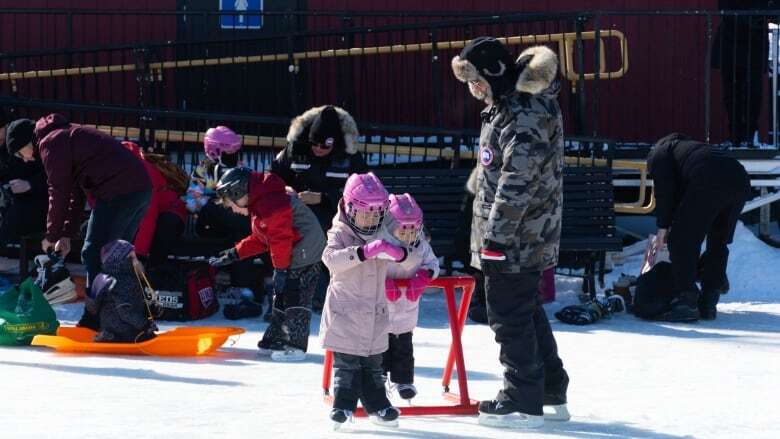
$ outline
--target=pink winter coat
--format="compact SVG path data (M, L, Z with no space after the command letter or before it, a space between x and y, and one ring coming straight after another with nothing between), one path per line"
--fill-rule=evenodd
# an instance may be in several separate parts
M340 207L328 232L328 242L321 259L330 272L330 281L322 314L320 329L320 337L323 348L335 352L366 357L383 353L388 349L389 318L384 286L388 261L379 259L359 260L358 248L367 242L355 233L343 219Z
M434 280L439 274L439 262L427 240L421 239L419 244L408 254L407 259L400 263L392 263L388 265L387 277L393 279L408 279L414 276L419 269L432 270ZM390 333L398 335L413 331L417 325L419 310L419 300L409 301L403 293L401 298L394 302L388 301L391 328Z

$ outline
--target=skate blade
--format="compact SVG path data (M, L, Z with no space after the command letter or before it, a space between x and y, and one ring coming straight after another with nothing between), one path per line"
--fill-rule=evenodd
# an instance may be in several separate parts
M271 358L273 361L284 362L299 362L305 360L307 354L303 352L294 352L280 351L276 351L271 354Z
M494 415L481 413L479 414L478 423L481 425L498 428L521 429L533 429L542 427L544 424L544 416L535 416L517 413L505 415Z
M398 428L399 424L398 420L386 421L385 421L378 417L372 416L371 415L370 420L373 424L374 424L381 427L394 428Z
M279 352L274 350L262 348L258 348L257 356L260 357L271 357L274 352Z
M544 413L544 420L546 421L565 422L570 420L571 416L569 412L566 404L560 404L562 405L545 406L545 408L552 408L554 413Z

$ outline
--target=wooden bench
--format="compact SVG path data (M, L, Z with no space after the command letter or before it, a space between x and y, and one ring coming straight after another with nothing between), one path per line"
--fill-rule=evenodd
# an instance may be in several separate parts
M559 272L571 275L577 270L582 270L583 292L591 295L595 295L597 275L603 283L606 252L622 249L622 241L616 234L612 174L610 166L565 166L563 180L563 212ZM431 244L436 254L445 258L445 269L451 272L451 262L458 252L455 243L456 230L461 220L461 206L470 169L379 169L374 171L390 193L409 193L417 200L424 212L426 226L431 236Z
M583 269L583 293L595 298L597 273L601 284L604 276L606 252L622 250L622 240L617 235L615 224L614 197L611 166L568 166L564 168L563 183L563 214L559 269L569 269L568 276L575 269Z
M460 222L461 208L466 185L471 169L377 169L373 171L381 180L388 192L397 194L408 193L413 196L423 210L425 226L431 237L431 245L436 255L444 258L446 272L452 272L452 262L458 251L455 242L456 231ZM468 260L463 263L468 264Z
M185 231L182 237L173 248L169 249L168 258L186 262L206 262L210 256L217 256L219 252L225 249L225 244L223 240L198 237L195 233L195 217L190 215L185 226ZM38 255L43 253L40 244L43 238L43 234L35 234L22 237L19 250L19 267L20 279L24 279L30 275L30 262ZM81 250L83 243L83 238L73 238L71 242L71 251L67 258L67 262L81 263Z
M612 174L612 169L608 166L565 166L563 180L563 214L559 272L573 276L575 270L582 270L583 292L592 296L596 293L596 278L603 282L606 252L622 250L622 241L616 234ZM425 215L425 225L431 237L431 245L437 256L444 258L446 272L452 272L452 262L458 255L455 239L458 226L462 221L461 210L467 180L471 169L412 169L381 168L373 170L390 193L409 193L417 200ZM219 240L196 237L194 230L194 216L188 220L183 239L170 251L169 258L187 261L203 261L223 250L224 244ZM40 236L24 237L20 252L20 273L23 279L29 272L29 261L40 252ZM80 248L83 241L74 240L70 259L78 262Z

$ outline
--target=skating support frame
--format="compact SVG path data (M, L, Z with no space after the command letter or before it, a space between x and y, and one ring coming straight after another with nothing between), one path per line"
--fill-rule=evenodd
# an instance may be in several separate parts
M478 402L469 398L467 379L461 336L466 320L469 306L475 285L475 279L470 276L453 276L434 279L427 288L435 288L443 290L445 295L452 339L442 378L443 396L445 400L454 403L453 405L421 406L400 407L401 416L455 415L476 415L478 411ZM330 390L332 376L333 356L331 351L325 351L324 366L322 384L326 404L332 405L332 397ZM454 366L456 368L459 391L459 395L450 391L451 376ZM460 306L456 308L456 300L455 291L459 288L463 289ZM360 417L366 417L366 412L359 406L354 415ZM402 281L397 281L399 287L405 287Z

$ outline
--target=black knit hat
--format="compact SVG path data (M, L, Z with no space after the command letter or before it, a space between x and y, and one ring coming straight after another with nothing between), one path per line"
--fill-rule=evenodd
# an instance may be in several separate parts
M327 106L321 112L317 118L312 123L309 134L309 141L314 144L325 145L335 147L342 151L344 147L344 136L339 116L336 110L333 106Z
M479 37L466 44L459 55L452 59L453 72L460 81L465 82L482 79L490 85L493 96L498 97L506 94L514 90L518 74L518 70L512 55L503 43L492 37Z
M33 134L35 126L35 121L28 119L18 119L11 122L6 129L6 145L9 155L13 155L28 144L33 141Z

